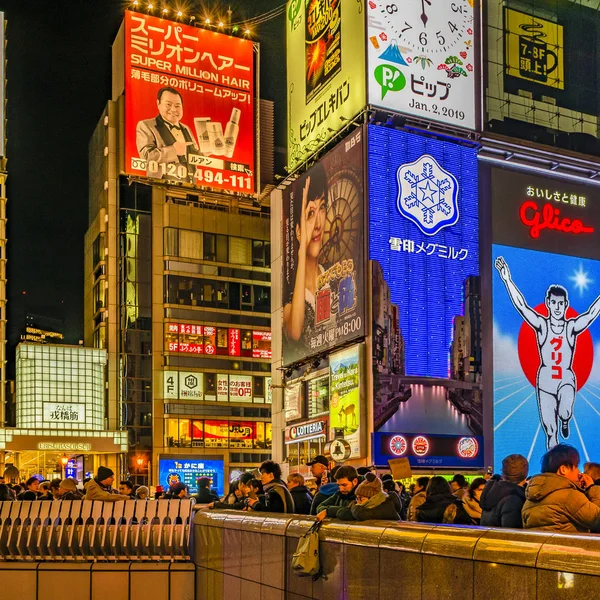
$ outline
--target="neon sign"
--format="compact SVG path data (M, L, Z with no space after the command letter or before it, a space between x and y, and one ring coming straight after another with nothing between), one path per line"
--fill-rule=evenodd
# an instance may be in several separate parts
M559 209L554 207L547 202L540 211L537 203L532 201L526 201L520 206L519 215L521 221L525 226L530 227L530 236L535 239L540 238L540 232L545 229L558 231L577 235L585 233L592 233L596 230L592 227L585 226L580 219L571 219L564 217L560 217L561 213Z

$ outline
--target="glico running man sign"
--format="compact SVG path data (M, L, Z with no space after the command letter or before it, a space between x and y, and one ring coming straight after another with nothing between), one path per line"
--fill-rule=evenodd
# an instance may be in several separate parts
M126 10L125 19L125 174L253 195L256 189L255 173L254 46L252 42Z

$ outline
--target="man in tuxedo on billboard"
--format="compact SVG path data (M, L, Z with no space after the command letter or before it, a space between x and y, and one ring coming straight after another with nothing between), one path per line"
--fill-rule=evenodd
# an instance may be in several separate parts
M187 156L188 149L197 152L197 147L191 129L181 122L183 115L183 99L181 95L175 88L163 87L157 93L157 105L159 113L155 118L139 121L136 128L136 143L139 156L147 160L147 176L156 178L181 179L180 175L183 170L177 167L184 165L186 173L185 181L190 181Z

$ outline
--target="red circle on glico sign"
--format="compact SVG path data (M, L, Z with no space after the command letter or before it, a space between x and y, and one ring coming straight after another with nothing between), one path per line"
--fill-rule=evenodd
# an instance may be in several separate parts
M520 329L518 339L518 357L525 376L533 387L537 387L537 376L540 365L540 358L536 333L528 324L523 323ZM573 359L572 369L575 374L578 392L586 384L592 369L594 358L593 340L589 330L586 330L577 336ZM540 304L533 308L540 315L547 318L549 313L545 304ZM568 307L565 315L566 319L572 319L578 316L577 311Z
M425 456L429 452L430 446L428 439L423 436L418 436L413 439L412 445L412 449L415 455L420 456Z

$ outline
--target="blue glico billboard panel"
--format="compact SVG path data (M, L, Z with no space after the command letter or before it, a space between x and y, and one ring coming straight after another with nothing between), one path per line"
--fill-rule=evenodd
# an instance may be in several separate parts
M451 373L451 348L455 317L464 315L465 279L479 274L478 235L478 170L477 149L383 127L370 126L368 134L370 259L379 262L390 290L391 300L398 307L401 333L405 344L405 374L409 376L448 378Z
M216 490L219 495L224 495L224 464L223 460L204 460L200 457L188 458L178 458L174 460L170 459L159 459L159 484L166 488L174 484L181 482L188 486L190 493L195 494L197 491L197 479L203 477L207 477L211 479L211 487Z

